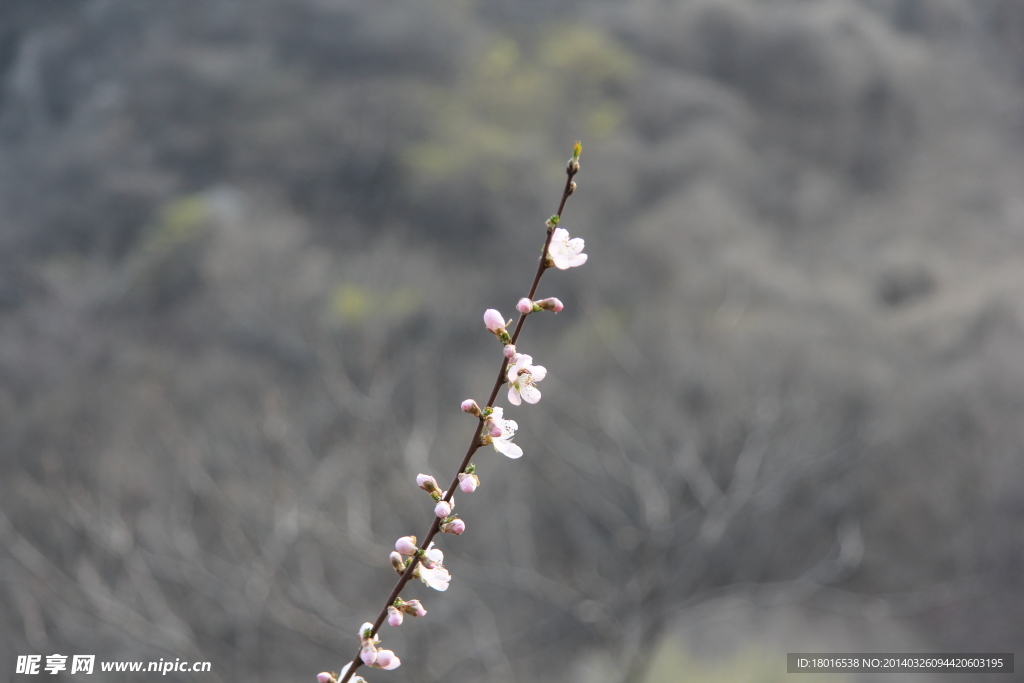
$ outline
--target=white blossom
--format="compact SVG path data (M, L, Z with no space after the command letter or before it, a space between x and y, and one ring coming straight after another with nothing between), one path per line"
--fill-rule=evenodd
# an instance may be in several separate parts
M509 402L518 407L524 399L527 403L535 404L541 399L541 392L536 388L535 383L543 380L546 375L546 367L532 364L533 360L531 356L524 354L515 354L508 368L507 377L510 386L508 396Z
M587 259L587 254L583 253L584 243L583 238L570 238L568 231L562 228L555 228L548 249L550 264L562 270L583 265Z
M511 441L518 427L517 423L513 420L503 420L503 409L499 407L494 407L486 422L485 426L487 433L484 437L484 443L491 443L498 452L510 458L516 459L523 455L522 449Z

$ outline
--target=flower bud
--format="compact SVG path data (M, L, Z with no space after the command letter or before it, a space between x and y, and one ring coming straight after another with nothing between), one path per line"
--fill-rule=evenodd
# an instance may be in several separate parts
M393 550L390 555L390 562L398 574L403 574L406 568L405 561L401 554Z
M452 510L452 503L442 500L437 503L434 510L437 517L442 519L449 516Z
M461 535L465 530L466 526L464 522L461 518L454 518L449 521L442 524L440 528L443 533L455 535Z
M533 311L533 302L529 298L521 298L517 304L517 310L522 314L527 314Z
M403 555L411 556L417 553L417 538L414 536L406 536L398 539L395 545L396 550Z
M474 416L478 417L482 414L479 406L474 399L467 399L461 403L461 409L465 412Z
M388 615L387 622L393 627L397 627L402 624L404 617L403 613L398 608L393 605L388 607Z
M470 493L474 492L480 483L479 477L474 474L463 472L458 475L459 481L459 486L462 491L466 493Z
M418 487L430 493L440 490L436 480L433 476L421 473L417 475L416 480Z
M551 311L556 313L563 310L564 306L560 300L553 297L535 302L536 304L541 310Z
M420 555L420 560L419 564L424 568L428 570L436 569L437 563L434 559L432 559L428 554L424 553Z
M486 309L484 316L484 322L488 330L496 334L504 330L506 324L504 319L498 311L494 309Z
M572 195L575 191L577 187L575 181L571 181L569 185L568 192L569 195Z
M427 610L422 605L418 599L413 599L415 600L403 601L398 608L404 613L414 617L421 617L427 614Z
M376 661L371 665L375 667L386 670L392 670L400 666L400 659L390 650L381 650L376 653Z
M488 433L490 437L496 438L501 437L503 432L501 426L494 420L488 420L486 424L486 428Z
M378 655L378 651L372 641L367 640L363 642L360 653L360 657L364 664L368 665L372 665L376 662Z
M330 673L326 672L322 672L317 675L317 679L318 683L336 683L337 679Z
M508 358L512 358L516 353L516 347L511 344L505 344L503 352L504 357Z

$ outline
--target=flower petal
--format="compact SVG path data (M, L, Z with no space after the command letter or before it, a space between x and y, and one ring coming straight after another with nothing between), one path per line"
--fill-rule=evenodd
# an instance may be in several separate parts
M523 455L523 451L518 445L505 440L495 440L493 444L496 450L500 453L512 459L517 459Z
M522 399L531 404L537 404L541 398L541 392L536 387L531 384L526 384L521 389Z
M517 406L521 405L520 393L517 386L512 386L509 390L508 395L508 399L511 404Z

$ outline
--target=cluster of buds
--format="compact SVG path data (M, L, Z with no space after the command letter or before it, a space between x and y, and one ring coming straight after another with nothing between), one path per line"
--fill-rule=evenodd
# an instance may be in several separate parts
M454 496L447 500L443 500L448 493L441 490L433 476L420 473L416 479L418 487L429 493L435 502L435 515L439 518L444 518L449 517L454 506Z
M406 614L413 617L421 617L426 615L427 611L421 604L419 600L413 600L405 601L398 597L393 604L388 607L388 623L395 628L401 625Z
M557 313L563 310L564 306L559 299L552 297L541 300L534 301L524 297L517 303L517 310L524 315L532 312L549 311Z
M452 515L454 504L454 495L447 500L443 500L448 493L441 490L433 476L420 473L416 479L418 486L429 493L435 502L434 514L440 519L439 527L442 532L455 535L461 535L465 530L465 522ZM467 490L466 486L462 486L460 481L460 486L463 490ZM469 401L475 406L475 402Z
M425 585L439 591L447 590L451 577L449 572L443 565L443 553L439 548L435 548L433 542L424 550L419 550L415 536L404 536L397 540L395 546L396 550L390 554L390 562L396 572L401 575L406 571L413 556L418 557L418 561L413 572L413 576L421 580Z
M361 642L360 657L364 664L380 669L391 670L399 667L401 662L392 650L380 649L377 646L380 641L379 637L374 633L372 624L368 622L362 625L359 632Z

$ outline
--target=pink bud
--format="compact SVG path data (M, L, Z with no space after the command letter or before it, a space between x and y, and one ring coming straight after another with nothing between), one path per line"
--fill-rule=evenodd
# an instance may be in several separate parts
M397 627L402 624L404 617L403 613L398 608L393 605L388 607L388 623L393 627Z
M497 438L502 436L502 427L492 420L487 420L487 431L491 437Z
M395 545L396 550L403 555L411 556L417 553L417 540L415 536L406 536L398 539Z
M433 476L421 473L416 476L416 482L418 487L430 493L440 490L436 480Z
M419 617L426 615L427 611L422 605L418 599L413 599L415 600L403 601L399 609L410 616Z
M504 346L503 353L504 357L508 358L512 358L516 353L516 347L511 344L507 344Z
M466 493L473 493L479 485L479 479L476 475L463 472L458 475L459 479L459 486L462 491Z
M505 321L501 314L496 309L486 309L484 316L484 321L487 329L494 333L498 333L504 329L505 325Z
M364 664L372 665L377 661L378 653L374 644L370 641L364 641L360 653L360 657Z
M461 535L465 530L466 526L464 522L461 518L456 518L451 520L451 521L441 525L441 531L448 534L457 535Z
M521 298L517 304L517 310L522 314L527 314L533 311L533 303L530 299L523 297L525 298Z
M400 574L404 573L406 567L405 562L401 554L397 553L399 552L392 551L390 555L390 561L392 565L396 572Z
M380 668L386 670L392 670L400 666L400 659L390 650L380 650L377 654L376 662L374 664L375 668Z
M336 683L336 678L327 672L322 672L317 675L317 679L318 683Z
M543 310L552 311L556 313L561 311L564 307L563 303L557 298L552 297L536 302L539 307Z
M442 518L448 517L451 513L452 508L452 504L448 502L442 500L437 503L435 507L435 514L438 518Z

